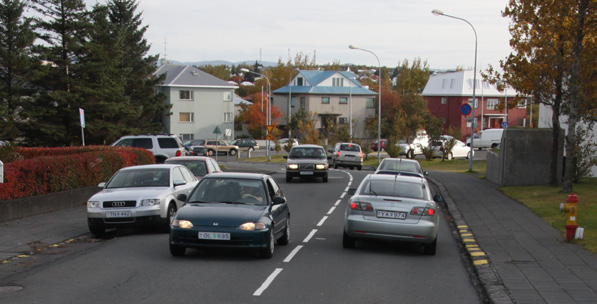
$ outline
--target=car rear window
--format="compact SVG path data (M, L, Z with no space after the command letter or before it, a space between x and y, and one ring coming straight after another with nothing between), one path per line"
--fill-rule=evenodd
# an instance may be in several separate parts
M352 144L343 144L340 146L340 150L345 151L349 151L360 152L360 146Z
M158 138L158 143L161 148L179 148L178 141L177 143L176 139L169 137L165 137L163 138Z
M362 194L370 195L383 196L390 196L411 198L418 199L426 199L425 185L420 183L402 182L398 182L390 180L371 180L366 186L362 188Z

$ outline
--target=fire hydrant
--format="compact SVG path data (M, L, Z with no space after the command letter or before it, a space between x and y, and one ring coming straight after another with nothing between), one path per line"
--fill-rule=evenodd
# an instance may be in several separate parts
M577 219L577 211L578 199L576 195L573 193L569 195L567 201L566 199L566 204L562 203L560 205L560 211L568 213L566 225L565 224L566 232L566 238L568 242L575 237L576 230L578 227L576 217Z

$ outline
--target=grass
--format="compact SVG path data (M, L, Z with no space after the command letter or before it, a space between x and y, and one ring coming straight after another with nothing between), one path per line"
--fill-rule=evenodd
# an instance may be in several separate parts
M562 192L561 187L537 186L512 186L499 188L505 195L523 204L551 225L562 232L565 238L566 214L560 212L559 207L560 203L565 203L569 195ZM580 245L594 253L597 253L597 178L585 178L579 183L573 184L574 193L578 196L578 226L584 228L584 239L570 241ZM469 160L458 159L442 161L438 159L430 160L418 159L423 169L427 171L441 171L458 173L473 174L479 178L486 178L486 161L482 160L473 161L473 171L469 171ZM364 167L377 167L377 154L373 153L364 161ZM277 153L273 151L270 162L281 163L287 162L282 156L288 155L284 152ZM249 159L243 159L243 161L268 162L267 157L257 157Z

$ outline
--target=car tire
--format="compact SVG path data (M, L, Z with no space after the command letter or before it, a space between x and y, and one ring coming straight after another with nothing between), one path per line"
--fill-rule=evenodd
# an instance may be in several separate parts
M328 177L327 173L322 177L322 181L325 183L329 182L328 181Z
M407 158L413 159L415 158L414 153L414 151L413 150L409 150L407 153Z
M182 246L170 244L170 251L171 255L177 257L186 255L185 254L186 248Z
M338 167L335 159L333 163L333 168L336 169L338 169Z
M346 232L344 232L343 235L343 240L342 245L343 243L343 248L348 248L348 249L356 247L355 246L355 239L349 236L348 236Z
M434 255L436 254L437 240L437 236L436 238L432 243L425 245L423 250L425 255Z
M357 168L359 171L362 170L362 166L358 166Z
M210 148L207 152L208 156L213 156L215 153L215 151L211 149Z
M259 254L260 258L266 259L270 259L273 255L275 246L274 243L274 235L273 228L272 226L269 232L269 237L267 247L259 250Z
M470 159L471 154L470 151L467 153L467 155L466 159Z
M284 232L283 236L279 239L277 240L277 244L282 245L288 245L288 244L290 240L290 219L288 216L286 223L285 231Z
M176 207L174 202L171 202L168 207L166 215L166 217L163 221L162 226L162 232L166 233L170 233L170 225L173 218L176 213Z
M166 158L161 156L156 156L155 159L156 164L163 164L165 162Z
M286 181L287 183L291 183L292 181L292 177L287 175L286 177Z
M451 153L450 152L447 156L447 160L452 160L453 158L453 154Z
M230 149L229 154L231 156L236 156L237 154L237 150L235 149Z
M97 237L102 237L105 232L106 228L103 225L99 224L89 224L88 226L91 234Z

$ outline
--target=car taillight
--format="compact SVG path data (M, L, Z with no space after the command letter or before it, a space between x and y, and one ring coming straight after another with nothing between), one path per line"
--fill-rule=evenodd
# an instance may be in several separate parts
M363 152L360 152L360 157L362 160L363 156Z
M337 157L341 156L340 155L340 151L337 152Z
M177 149L176 154L177 157L182 155L182 153L179 149L178 151Z
M350 206L352 210L367 211L373 211L372 205L370 203L352 202Z
M410 214L412 215L429 216L433 216L435 213L435 209L426 207L413 207L411 210Z

